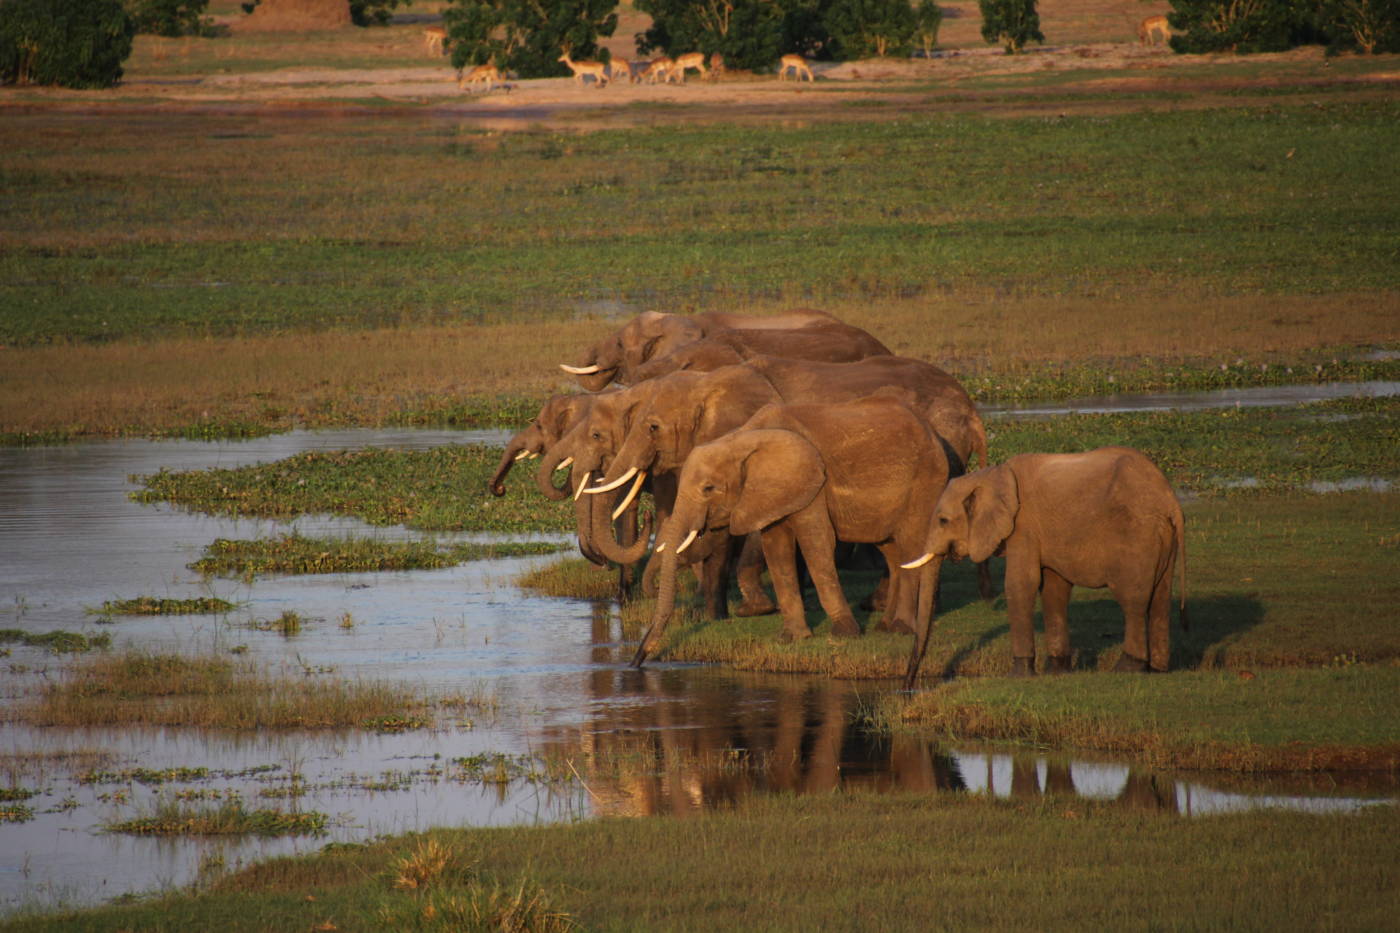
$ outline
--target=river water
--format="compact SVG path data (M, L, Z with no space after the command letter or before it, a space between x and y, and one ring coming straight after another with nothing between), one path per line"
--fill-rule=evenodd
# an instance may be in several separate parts
M452 443L504 443L505 432L407 431L301 432L238 442L126 441L0 451L0 628L110 632L115 646L198 654L238 652L264 672L291 676L404 682L431 694L465 696L467 705L437 729L399 734L264 732L249 735L173 729L53 729L0 723L0 789L17 786L40 792L25 803L33 818L0 824L0 910L98 902L123 894L186 885L258 859L429 827L553 822L606 814L687 813L763 792L825 792L837 788L899 789L926 793L1075 794L1197 816L1257 806L1353 811L1400 797L1394 783L1359 777L1257 785L1159 776L1116 763L874 738L851 726L853 709L890 685L736 673L695 666L654 664L639 673L626 667L631 651L611 604L533 596L512 584L519 572L558 557L482 561L444 570L207 581L186 568L215 537L254 538L287 532L404 537L408 532L317 515L287 522L220 519L128 500L134 474L269 462L311 449L423 448ZM220 839L134 837L102 830L108 822L149 814L161 802L217 803L236 797L251 807L303 808L332 816L324 836ZM128 617L103 625L88 610L107 600L138 596L218 596L240 604L228 618L196 616ZM59 674L66 661L30 647L12 647L0 666L0 696L7 707L24 702ZM248 626L290 608L311 620L292 638ZM134 769L207 768L155 784ZM559 772L576 764L588 783Z

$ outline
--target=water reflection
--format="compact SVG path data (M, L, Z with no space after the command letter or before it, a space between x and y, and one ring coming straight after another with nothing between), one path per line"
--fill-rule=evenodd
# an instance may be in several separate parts
M984 405L979 408L985 417L1048 417L1072 414L1098 414L1174 410L1185 411L1241 407L1282 407L1303 403L1355 397L1386 397L1400 394L1400 381L1376 381L1254 387L1205 391L1122 394L1082 398L1066 402L1032 403L1009 405Z

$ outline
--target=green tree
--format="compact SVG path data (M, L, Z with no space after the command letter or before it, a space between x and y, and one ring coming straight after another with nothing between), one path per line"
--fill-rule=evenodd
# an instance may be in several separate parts
M558 60L566 49L577 60L600 58L597 38L611 36L617 25L616 0L453 0L453 4L443 12L443 19L451 44L453 66L459 68L491 62L524 78L561 76L571 73Z
M108 87L118 83L123 73L122 63L130 54L136 25L118 0L0 0L0 83L57 85L77 88Z
M908 0L837 0L828 8L825 20L827 30L835 44L832 57L843 59L895 56L907 57L912 50L916 22L914 12Z
M411 5L412 0L350 0L349 7L352 21L355 25L363 27L387 25L391 22L394 10L401 5Z
M1293 46L1300 21L1300 10L1292 0L1172 0L1174 11L1167 16L1170 25L1181 32L1171 37L1170 44L1174 51L1182 53L1283 51Z
M983 22L981 33L988 45L1000 43L1008 54L1018 54L1029 41L1044 42L1044 37L1040 30L1035 0L978 0Z
M1326 31L1330 40L1329 51L1354 50L1369 54L1393 53L1400 52L1400 0L1332 0L1324 5L1322 15Z
M640 54L662 51L671 55L698 50L707 55L718 52L724 56L727 66L742 69L757 69L770 65L782 54L783 22L781 8L771 0L636 0L636 8L652 17L652 26L636 38Z
M205 16L208 0L127 0L126 9L134 22L138 33L174 37L189 35L208 35L212 28L212 21Z
M934 0L922 0L914 10L915 24L914 39L919 48L923 51L925 58L931 57L931 53L936 45L943 15L941 9Z

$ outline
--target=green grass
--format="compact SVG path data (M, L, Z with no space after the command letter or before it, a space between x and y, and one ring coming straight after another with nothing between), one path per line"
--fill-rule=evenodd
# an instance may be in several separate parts
M0 629L0 644L20 644L30 647L42 647L55 654L81 653L93 650L105 650L111 646L111 637L108 633L90 635L62 630L39 633L26 632L19 629Z
M215 808L191 806L178 802L166 802L158 805L150 815L106 823L104 827L108 832L148 836L197 836L250 835L267 837L289 835L322 835L329 820L326 815L315 811L288 812L271 809L246 809L242 801L227 801Z
M458 543L442 548L432 541L399 542L360 538L309 538L294 533L269 539L240 540L219 538L205 548L204 556L190 565L190 569L209 575L252 577L269 574L311 574L445 568L468 561L555 553L567 546L549 542Z
M1007 120L968 115L803 127L667 126L585 135L540 132L491 136L430 120L300 119L285 132L260 132L262 117L163 114L160 146L152 148L148 117L113 117L75 131L74 116L48 112L11 114L3 125L6 247L0 253L0 340L7 344L489 319L501 315L557 315L578 300L623 299L655 307L726 306L756 300L863 300L969 287L1045 295L1151 291L1283 294L1395 289L1400 181L1385 171L1400 103L1329 101L1308 106ZM469 225L459 214L464 198L473 205Z
M141 596L132 598L105 601L97 612L110 615L171 615L222 614L230 612L236 608L235 604L219 598L206 597L186 598L162 598L147 596Z
M439 831L260 864L215 883L211 890L20 922L13 929L257 930L331 924L341 930L402 929L483 929L436 919L444 903L468 897L472 884L538 893L549 906L590 930L842 929L857 930L999 929L1028 930L1138 929L1159 926L1199 929L1382 929L1393 919L1397 870L1393 852L1400 816L1395 807L1373 807L1363 815L1325 816L1269 811L1191 819L1103 802L1039 796L1002 801L939 792L932 795L831 795L756 797L700 818L604 819L551 827Z

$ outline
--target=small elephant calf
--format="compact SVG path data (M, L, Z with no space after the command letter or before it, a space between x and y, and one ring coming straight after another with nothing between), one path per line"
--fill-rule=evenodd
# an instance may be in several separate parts
M1079 454L1025 454L950 481L937 502L930 523L925 556L905 567L966 556L980 562L1003 550L1006 558L1005 587L1013 654L1013 674L1034 674L1034 611L1037 592L1041 597L1048 653L1047 671L1068 671L1071 657L1066 613L1073 585L1111 589L1125 616L1124 651L1116 670L1167 671L1170 652L1169 615L1173 565L1180 561L1181 621L1186 628L1184 522L1181 507L1162 472L1141 452L1126 447L1107 447ZM912 687L926 645L931 615L924 614L905 682ZM936 581L936 562L930 575Z

